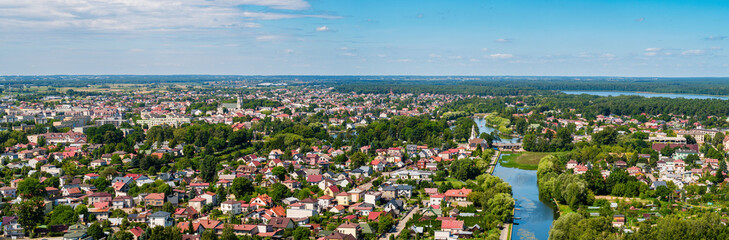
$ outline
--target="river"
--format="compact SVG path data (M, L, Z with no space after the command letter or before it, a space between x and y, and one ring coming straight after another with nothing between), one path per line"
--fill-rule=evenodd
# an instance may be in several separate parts
M513 196L516 202L516 210L514 215L515 219L512 231L512 239L517 240L548 239L550 228L555 217L554 211L547 202L544 202L539 199L539 192L537 184L536 170L526 170L502 167L499 162L494 171L494 175L499 177L510 184L512 187Z
M632 95L646 97L658 97L675 98L698 99L712 99L729 100L729 97L717 96L708 95L690 94L682 94L678 93L674 94L670 93L657 93L635 92L631 92L609 91L561 91L567 94L579 95L580 94L585 94L601 96L609 96Z
M536 170L526 170L502 167L499 162L494 170L494 175L499 177L511 185L513 196L516 202L515 220L516 219L512 229L512 239L519 240L548 239L550 228L555 217L554 211L547 202L544 202L539 199L539 192L537 184ZM485 120L481 118L474 118L480 133L485 132L489 134L497 130L487 126ZM521 139L515 138L502 138L500 142L517 142Z
M474 118L474 121L478 127L479 133L491 133L497 131L497 130L491 127L487 126L486 121L482 118ZM516 143L520 141L520 139L516 138L500 137L500 139L496 141L498 142L509 143Z

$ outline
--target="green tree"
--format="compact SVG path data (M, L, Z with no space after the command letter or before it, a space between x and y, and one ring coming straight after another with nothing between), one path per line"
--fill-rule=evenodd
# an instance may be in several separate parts
M308 228L302 227L297 227L293 232L293 234L292 235L294 240L308 240L311 234L311 232Z
M127 231L118 231L113 234L113 235L116 240L134 240L134 237L131 232Z
M274 202L276 202L280 201L285 198L290 196L291 195L291 191L284 185L280 183L274 183L269 190L269 194Z
M367 155L361 152L357 152L353 154L352 155L349 160L351 161L350 164L351 169L353 169L358 168L367 164Z
M230 225L226 226L225 227L220 238L220 240L238 240L238 239L233 230L232 226L228 226Z
M106 236L105 235L101 226L97 221L90 226L89 226L87 230L87 235L94 238L93 239L99 240L97 239L101 239Z
M27 199L20 202L12 205L12 209L18 217L18 222L23 228L26 233L34 234L36 226L42 223L44 219L44 201L38 198L32 199Z
M285 180L286 173L286 169L284 167L280 166L277 166L272 169L272 174L275 176L281 181Z
M211 229L209 229L204 231L201 237L201 240L218 240L218 237L216 233Z
M384 217L382 214L378 219L378 234L382 234L390 231L390 230L394 225L395 223L391 216L388 214L384 214Z
M68 205L57 205L50 214L50 225L70 225L75 223L78 221L78 217L72 207Z
M194 156L195 150L194 146L192 145L185 145L183 148L183 155L188 158L192 158Z
M254 191L254 187L253 186L252 181L244 177L234 178L232 185L231 186L231 191L235 194L237 198L240 198L245 196L253 192Z
M200 167L200 174L202 178L203 178L205 182L213 182L214 179L216 175L216 169L218 161L217 160L214 156L208 155L203 160Z
M511 221L512 216L512 212L515 206L515 202L511 195L506 193L498 193L492 198L488 200L489 211L499 220L503 222L507 222Z
M25 198L42 197L45 195L45 187L41 184L37 178L27 178L22 181L18 183L17 191L19 195L20 195Z

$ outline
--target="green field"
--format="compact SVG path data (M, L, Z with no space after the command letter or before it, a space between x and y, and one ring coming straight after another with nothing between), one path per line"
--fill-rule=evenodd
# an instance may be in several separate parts
M444 183L447 182L448 182L455 188L460 188L465 185L465 182L459 180L454 178L449 177L445 179L447 181L435 181L434 183L439 186Z
M504 167L516 168L528 170L537 170L539 162L542 158L548 155L554 154L558 154L560 153L548 152L525 152L521 153L510 153L512 154L502 156L501 165Z

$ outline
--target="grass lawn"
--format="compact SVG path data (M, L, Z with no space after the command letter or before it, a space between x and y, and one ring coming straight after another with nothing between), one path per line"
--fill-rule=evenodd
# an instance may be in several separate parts
M555 154L560 154L553 152L524 152L522 153L512 153L509 155L504 155L501 160L501 165L504 167L516 168L528 170L536 170L538 167L539 161L544 157L548 155Z
M440 186L440 185L446 182L450 182L451 185L455 188L461 188L461 187L466 184L462 181L458 180L454 178L449 177L445 179L447 180L445 181L437 181L434 183Z
M558 206L560 210L561 215L562 214L566 214L569 213L574 212L568 205L564 205L560 204Z

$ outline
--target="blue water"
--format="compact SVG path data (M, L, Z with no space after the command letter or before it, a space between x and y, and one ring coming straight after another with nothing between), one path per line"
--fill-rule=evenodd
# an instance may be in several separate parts
M474 118L474 121L478 127L479 133L487 133L491 134L493 132L497 131L497 130L493 128L486 125L486 121L482 118ZM499 141L498 139L496 142L509 143L515 143L519 142L520 138L515 138L501 137Z
M547 203L543 202L539 199L539 192L537 184L537 180L536 171L502 167L499 162L494 171L494 175L499 177L510 184L512 187L513 196L516 202L516 207L514 224L512 230L512 239L517 240L548 239L549 235L549 231L555 216L554 211Z
M713 96L709 95L687 94L656 93L631 92L625 92L603 91L561 91L567 94L579 95L580 94L585 94L601 96L609 96L632 95L646 97L658 97L675 98L698 99L712 99L729 100L729 97Z

